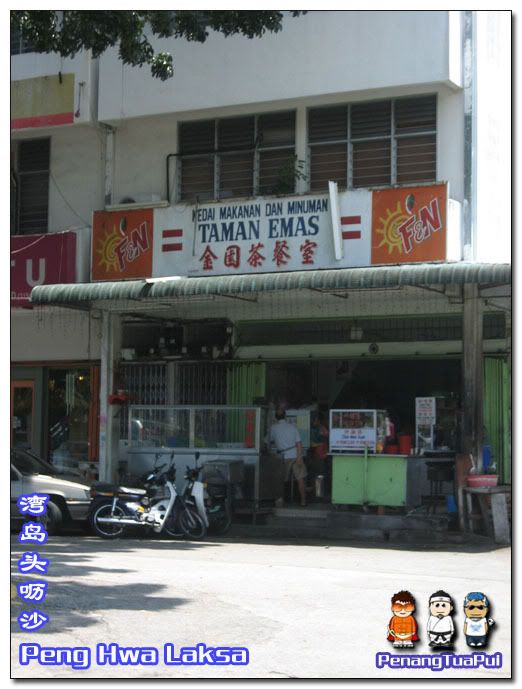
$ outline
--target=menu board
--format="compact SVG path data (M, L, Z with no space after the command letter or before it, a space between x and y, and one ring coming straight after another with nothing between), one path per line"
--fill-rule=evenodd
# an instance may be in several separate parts
M428 425L436 423L436 397L416 397L416 421L417 425Z
M377 440L376 416L377 414L376 410L360 409L349 409L345 410L330 410L330 452L349 451L358 451L367 449L375 453Z
M421 452L426 449L433 450L434 442L434 436L433 429L436 422L436 397L417 397L415 401L416 421L416 444L417 451Z

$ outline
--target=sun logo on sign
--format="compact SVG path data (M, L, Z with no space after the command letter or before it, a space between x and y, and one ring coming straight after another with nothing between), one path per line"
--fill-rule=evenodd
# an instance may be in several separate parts
M413 211L415 199L413 194L409 194L405 201L406 211L403 211L399 201L395 211L387 210L387 214L386 218L378 218L382 226L376 230L378 234L382 235L382 241L378 244L377 249L388 245L388 254L391 254L396 248L399 254L403 254L403 240L401 234L397 231L409 217Z
M101 241L97 243L100 248L96 251L100 255L99 264L100 266L105 267L106 272L118 270L119 264L118 257L116 253L116 248L124 237L126 236L127 224L127 220L124 216L120 221L118 230L114 224L112 230L107 231Z
M100 257L99 260L99 266L104 267L106 272L118 270L118 260L115 251L115 249L121 240L121 236L117 231L115 225L112 231L108 231L98 243L97 253Z

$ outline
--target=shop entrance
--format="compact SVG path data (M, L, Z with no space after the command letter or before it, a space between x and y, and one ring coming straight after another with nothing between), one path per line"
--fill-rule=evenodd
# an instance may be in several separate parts
M98 367L86 366L84 367L64 368L60 367L48 369L48 417L47 458L53 465L63 473L80 476L87 479L93 479L98 472L97 468L98 422L98 392L99 371Z
M31 380L15 380L11 382L11 446L24 448L28 449L34 447L34 429L35 399L35 383Z

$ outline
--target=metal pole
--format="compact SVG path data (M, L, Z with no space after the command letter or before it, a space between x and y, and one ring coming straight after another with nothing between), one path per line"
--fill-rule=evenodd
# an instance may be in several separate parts
M473 455L474 462L480 473L483 469L482 456L483 432L483 314L482 299L479 294L478 285L465 284L464 288L463 327L463 369L462 380L463 384L462 407L462 448L464 453Z

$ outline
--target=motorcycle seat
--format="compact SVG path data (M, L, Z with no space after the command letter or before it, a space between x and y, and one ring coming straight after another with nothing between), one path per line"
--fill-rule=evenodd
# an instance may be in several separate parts
M146 490L138 488L133 488L120 486L116 484L105 482L93 482L92 487L99 493L110 493L114 494L121 493L128 495L144 496L147 492Z
M120 493L132 495L145 496L148 492L144 489L134 488L121 486L117 488L119 493Z

